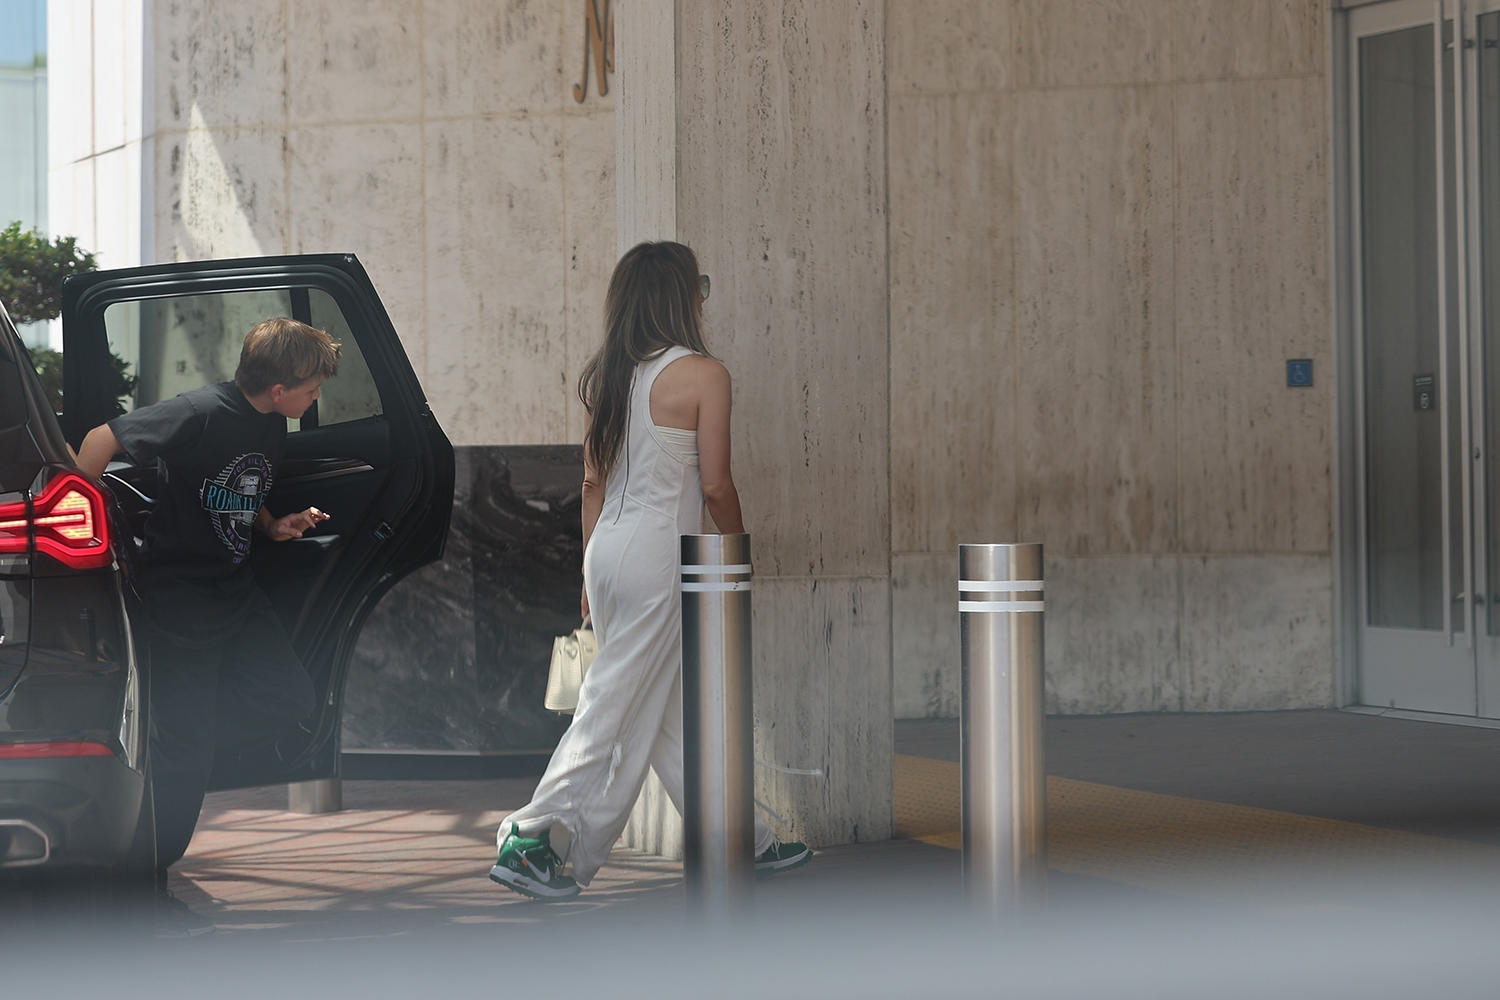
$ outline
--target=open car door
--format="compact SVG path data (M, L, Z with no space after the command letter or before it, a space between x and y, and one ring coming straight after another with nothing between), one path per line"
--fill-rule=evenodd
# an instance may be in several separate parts
M87 431L117 414L233 377L245 334L261 320L287 315L327 331L343 345L339 375L323 384L321 398L300 421L290 421L285 453L267 504L276 517L315 505L333 517L303 538L279 543L257 537L249 560L321 696L310 745L284 762L271 748L218 756L210 788L226 788L324 778L337 774L339 720L345 674L361 626L378 599L405 575L441 556L450 517L454 482L453 448L434 418L394 328L364 269L353 255L312 255L182 263L100 272L71 279L64 285L64 434L76 449ZM116 462L105 475L137 537L156 496L157 470Z

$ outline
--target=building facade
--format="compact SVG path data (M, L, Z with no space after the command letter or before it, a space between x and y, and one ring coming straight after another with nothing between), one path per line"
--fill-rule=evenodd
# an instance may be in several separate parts
M51 0L53 229L76 235L108 265L213 256L353 249L369 266L445 429L464 449L577 445L583 422L572 386L598 338L603 292L616 253L642 238L677 238L694 245L715 286L705 312L712 346L736 376L736 464L756 545L757 753L784 765L823 768L827 778L761 777L761 791L810 841L830 843L889 835L892 718L958 713L956 546L965 541L1037 541L1046 544L1048 710L1061 713L1264 710L1345 705L1473 718L1500 716L1500 619L1483 600L1500 551L1489 498L1489 262L1499 14L1495 0L1384 0L511 0ZM673 838L663 804L649 794L631 836L659 847Z
M6 27L0 33L0 228L19 221L24 229L47 229L48 217L46 0L0 0L0 23ZM40 323L23 326L19 332L29 346L47 346L49 327Z

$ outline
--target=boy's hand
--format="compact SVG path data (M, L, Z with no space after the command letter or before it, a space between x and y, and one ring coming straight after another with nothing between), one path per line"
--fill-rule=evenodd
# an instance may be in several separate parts
M264 519L260 525L261 529L267 536L276 541L283 541L294 538L301 538L306 532L332 517L313 506L304 511L287 515L281 518L272 518L263 511Z

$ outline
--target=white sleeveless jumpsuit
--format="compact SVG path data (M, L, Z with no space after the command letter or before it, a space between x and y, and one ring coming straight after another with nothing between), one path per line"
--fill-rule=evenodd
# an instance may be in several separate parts
M502 844L514 822L522 835L534 837L548 829L554 849L572 865L573 878L587 886L620 836L642 787L648 766L654 769L679 813L683 810L683 774L679 534L701 532L703 500L695 433L657 427L650 418L651 385L668 364L693 352L676 345L638 367L633 380L626 441L608 479L602 512L584 554L584 577L598 649L581 689L576 714L556 749L530 803L504 820L497 835ZM757 857L775 839L758 813L755 818Z

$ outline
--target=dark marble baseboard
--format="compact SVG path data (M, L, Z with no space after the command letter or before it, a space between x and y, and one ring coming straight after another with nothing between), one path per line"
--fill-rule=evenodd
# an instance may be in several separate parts
M581 502L582 456L581 446L457 447L454 510L445 558L401 582L381 601L366 624L354 654L346 686L342 743L345 748L487 751L546 750L554 746L569 721L545 709L542 703L553 638L577 627L582 576Z

